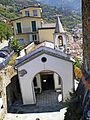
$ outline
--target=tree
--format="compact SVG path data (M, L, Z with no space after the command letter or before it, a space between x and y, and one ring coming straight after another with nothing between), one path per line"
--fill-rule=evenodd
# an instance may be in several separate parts
M75 77L74 75L75 79L80 80L81 79L83 75L82 70L81 71L82 66L81 62L76 58L75 57L75 61L73 65L74 65L74 73Z
M3 22L0 22L0 40L2 41L3 38L7 40L8 40L11 35L12 37L13 32L11 27L13 26L7 24Z
M83 75L81 69L79 67L75 66L74 65L74 69L75 77L77 80L82 78Z
M66 102L67 106L67 113L66 111L64 120L80 120L81 117L83 113L82 114L82 110L80 106L80 102L78 97L77 92L74 91L73 93L70 93L70 100L69 98Z
M10 25L6 25L5 29L4 33L5 31L5 35L7 41L9 38L13 33L12 27Z
M0 0L0 4L2 4L6 6L10 4L9 3L12 1L10 0Z
M20 50L23 48L19 42L15 37L10 43L9 41L9 48L10 46L13 50L19 54Z

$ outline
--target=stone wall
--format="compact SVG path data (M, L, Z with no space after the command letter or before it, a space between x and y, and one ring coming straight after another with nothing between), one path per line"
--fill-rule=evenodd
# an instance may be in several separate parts
M3 103L3 107L0 113L0 120L4 120L2 119L4 118L6 113L7 113L7 100L6 91L6 87L11 83L11 79L16 73L13 68L14 67L9 66L4 69L0 71L0 92L2 97Z

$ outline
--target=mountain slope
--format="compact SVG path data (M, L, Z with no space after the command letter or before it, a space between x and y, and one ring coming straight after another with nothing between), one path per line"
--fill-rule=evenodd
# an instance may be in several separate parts
M57 6L55 7L61 8L62 6L62 9L67 9L71 11L74 10L79 12L80 10L81 12L81 0L36 0L44 4L46 4L52 6Z
M51 6L43 4L41 4L41 6L43 10L43 11L42 15L44 19L48 22L54 22L56 21L56 17L55 17L57 14L62 15L61 18L61 20L63 24L66 29L66 30L70 30L74 27L79 23L81 23L81 16L76 13L73 11L66 8L64 9L63 7L63 10L61 6L61 8L58 8L54 6L51 7ZM2 10L0 10L0 13L4 16L10 18L8 19L12 19L18 15L18 11L23 7L32 5L40 3L41 2L37 2L41 0L35 1L37 0L0 0L0 5L1 3L2 2L4 5L4 2L1 1L4 1L5 1L5 5L4 7L7 6L5 7L9 9L4 9L6 10L2 12ZM47 0L46 1L51 3L49 4L53 3L51 4L55 4L57 1L62 1L60 0L56 0L56 1L55 3L55 0ZM76 1L74 0L66 0L70 2L72 1ZM6 2L7 1L9 1L9 3ZM45 2L45 0L43 1Z

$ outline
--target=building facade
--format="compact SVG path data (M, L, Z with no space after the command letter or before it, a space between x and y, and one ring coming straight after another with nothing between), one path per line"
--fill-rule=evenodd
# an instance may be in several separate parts
M37 102L36 94L40 94L45 91L47 90L51 90L57 92L59 92L62 96L62 101L63 101L69 96L69 92L74 88L73 75L73 65L71 60L70 59L70 55L68 54L66 54L67 46L67 37L60 20L59 16L57 16L57 20L56 23L46 24L43 23L41 15L41 8L36 6L34 7L24 8L24 9L20 11L21 15L21 17L14 20L13 19L15 34L18 40L22 39L21 38L21 35L24 40L25 44L29 44L28 46L23 49L20 53L20 55L16 60L16 66L18 73L19 81L20 85L23 104L36 104ZM25 37L25 36L28 36L26 40ZM17 32L21 32L19 33L17 35ZM27 28L29 27L29 29L28 30ZM23 31L26 30L28 31ZM35 11L34 9L35 7ZM19 29L18 27L19 25Z
M14 28L14 32L15 38L17 38L21 43L26 45L32 42L41 42L46 40L54 42L53 41L53 35L55 28L55 23L54 25L50 24L45 25L43 24L42 13L42 8L39 6L29 6L31 7L22 8L24 9L20 10L20 15L19 15L20 17L16 19L12 20Z
M69 97L69 92L72 91L73 87L74 87L73 76L73 65L71 60L67 57L69 56L61 52L54 49L50 48L46 46L40 46L40 47L34 50L28 54L23 56L23 57L17 59L17 64L16 66L18 70L18 73L20 85L23 102L23 104L35 104L37 103L36 96L35 96L38 92L39 94L47 90L52 90L58 92L60 92L62 95L62 101L66 101L64 100L68 98L66 97Z

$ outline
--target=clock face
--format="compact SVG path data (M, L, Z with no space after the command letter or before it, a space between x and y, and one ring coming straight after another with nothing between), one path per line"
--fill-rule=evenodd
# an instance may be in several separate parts
M62 36L58 36L58 40L59 46L62 46L63 45L63 41Z

